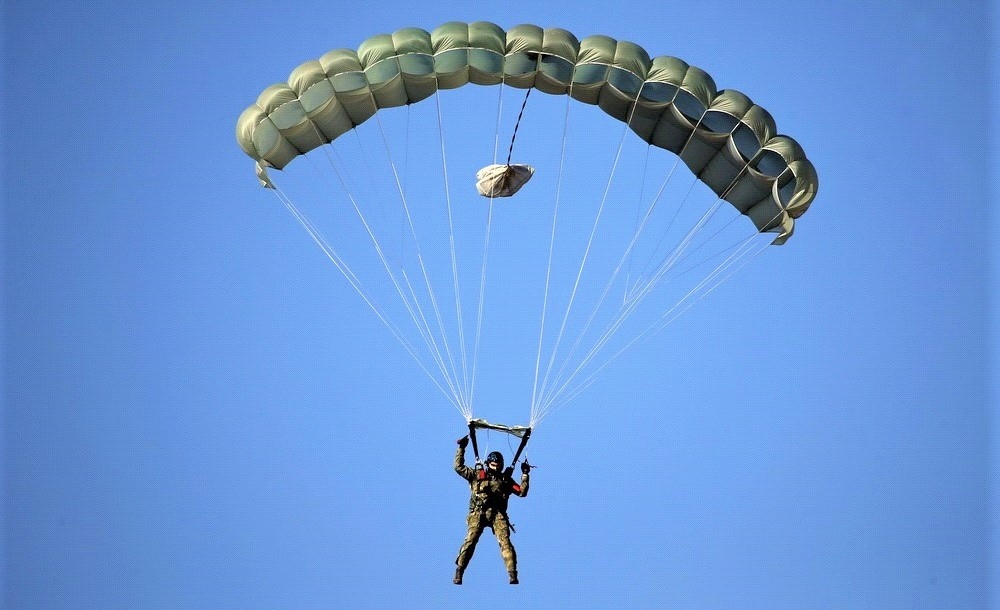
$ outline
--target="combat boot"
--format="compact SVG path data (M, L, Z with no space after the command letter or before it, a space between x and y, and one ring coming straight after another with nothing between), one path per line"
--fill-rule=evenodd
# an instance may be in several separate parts
M510 578L509 583L513 585L515 584L519 584L518 578L516 569L513 571L509 571L509 576Z
M464 569L461 567L457 567L454 578L453 583L457 585L461 585L463 581L463 577Z

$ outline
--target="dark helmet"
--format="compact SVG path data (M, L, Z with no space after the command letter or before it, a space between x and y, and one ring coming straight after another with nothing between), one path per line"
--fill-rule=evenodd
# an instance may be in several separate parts
M487 455L487 457L485 461L487 465L492 462L498 463L498 469L502 470L504 466L504 459L502 454L498 451L493 451Z

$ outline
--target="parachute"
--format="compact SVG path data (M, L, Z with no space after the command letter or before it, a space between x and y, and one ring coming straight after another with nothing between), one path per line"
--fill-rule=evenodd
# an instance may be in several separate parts
M235 131L240 146L256 163L257 178L285 205L391 333L471 425L484 353L497 358L489 367L528 371L516 385L502 377L487 391L499 395L518 385L531 406L530 425L497 430L530 430L541 418L586 390L606 367L638 342L648 340L769 245L785 244L818 192L817 172L796 140L778 133L773 116L737 90L717 88L709 74L672 56L651 57L639 44L598 35L580 39L566 30L521 24L506 31L496 24L452 22L431 31L413 28L367 38L356 50L337 49L293 69L287 82L270 86L240 115ZM328 160L321 211L352 209L359 230L348 230L340 217L325 232L274 179L299 157ZM530 163L497 162L510 90L540 91L548 96L520 105L526 121L551 106L552 115L535 121L517 141L519 159ZM706 186L710 203L699 208L687 203L691 188L668 187L678 160L689 168L693 181ZM495 324L494 337L511 338L529 326L536 339L513 339L513 347L484 349L488 327ZM745 232L712 253L711 241L733 227ZM447 107L459 90L484 98ZM617 250L599 259L606 233L617 240ZM657 300L666 287L696 277L666 300ZM535 311L530 323L509 313L531 306ZM439 172L441 185L432 191L421 178ZM496 117L453 116L485 111L493 105ZM369 242L367 263L350 261ZM490 295L506 296L508 304L491 308ZM517 266L529 259L537 264L530 275ZM581 108L596 107L612 120L608 122ZM482 169L456 172L456 166L466 161ZM595 143L598 133L611 133L607 146ZM577 136L570 115L586 122ZM686 229L677 234L678 219L691 217ZM678 192L673 208L664 202L674 189ZM431 142L419 149L413 142L421 135ZM523 159L542 138L534 159ZM396 217L379 226L376 221L392 212ZM439 155L432 172L424 166ZM565 98L564 113L553 103ZM557 263L563 253L574 263ZM475 189L452 186L474 182Z

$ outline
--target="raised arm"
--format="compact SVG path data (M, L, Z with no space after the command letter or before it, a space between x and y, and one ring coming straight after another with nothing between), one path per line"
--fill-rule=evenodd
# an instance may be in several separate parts
M456 472L466 480L471 481L475 478L475 470L465 465L465 451L469 441L469 437L465 436L457 441L458 445L454 461L454 468Z
M530 470L531 466L526 462L522 462L521 468L522 474L520 483L512 483L512 488L514 495L521 497L527 496L529 487L530 477Z

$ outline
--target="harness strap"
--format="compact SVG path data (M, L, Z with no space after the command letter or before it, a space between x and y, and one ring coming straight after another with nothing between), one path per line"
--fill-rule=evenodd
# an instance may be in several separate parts
M481 463L476 434L476 427L471 421L468 426L469 428L469 435L472 443L475 460L477 465ZM527 428L524 434L521 438L520 443L511 463L512 468L518 461L531 435L531 428Z
M529 439L531 434L531 428L528 428L525 433L521 440L518 448L515 454L511 463L511 466L514 466L517 462Z
M470 421L469 426L469 433L473 448L475 459L476 465L480 464L480 459L477 440L475 426Z

